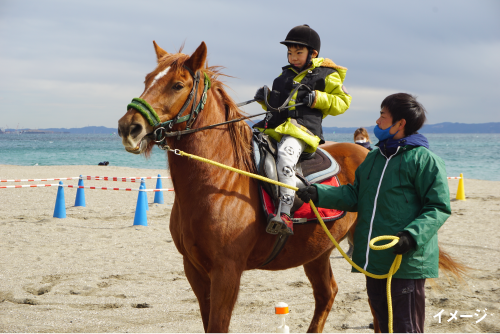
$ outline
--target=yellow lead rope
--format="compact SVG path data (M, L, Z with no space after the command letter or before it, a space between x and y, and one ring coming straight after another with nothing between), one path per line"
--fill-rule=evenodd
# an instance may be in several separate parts
M318 212L312 200L309 203L322 227L327 235L345 259L356 269L367 276L377 279L382 279L387 278L387 284L386 288L387 292L388 311L389 317L388 321L389 333L393 333L393 314L392 309L391 286L392 277L400 267L402 256L401 254L396 255L395 259L392 264L388 273L384 275L376 275L366 271L351 260L342 249L331 234ZM179 156L185 156L199 161L208 163L237 173L266 182L297 191L298 188L252 173L248 172L232 167L204 158L194 155L186 153L177 149L173 150L169 149ZM398 242L399 238L395 236L385 235L387 236L381 236L371 239L369 245L372 250L383 250L394 246ZM392 240L390 243L378 246L375 243L382 240Z

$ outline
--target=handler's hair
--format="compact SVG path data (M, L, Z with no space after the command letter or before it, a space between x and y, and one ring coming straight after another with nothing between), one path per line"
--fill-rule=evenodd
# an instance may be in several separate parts
M398 93L387 96L381 103L381 108L387 108L393 119L393 124L402 119L406 119L405 131L405 135L408 136L416 133L423 126L426 121L426 110L416 99L416 97L406 93Z

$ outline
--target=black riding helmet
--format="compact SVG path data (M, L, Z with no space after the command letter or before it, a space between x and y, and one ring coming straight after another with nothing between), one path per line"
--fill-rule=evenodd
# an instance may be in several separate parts
M293 44L302 45L306 46L308 49L312 49L317 51L319 56L321 44L320 38L317 32L311 28L306 24L300 25L291 29L287 35L285 40L279 43L289 46Z

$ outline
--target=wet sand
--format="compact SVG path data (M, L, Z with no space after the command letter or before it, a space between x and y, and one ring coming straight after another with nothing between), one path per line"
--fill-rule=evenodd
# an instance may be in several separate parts
M138 192L93 190L85 189L86 207L74 207L76 189L65 188L67 219L53 218L57 187L42 188L0 189L0 332L202 332L203 328L196 299L184 274L181 255L177 252L169 232L169 219L174 192L164 192L165 204L153 204L154 193L148 193L148 226L132 226ZM498 223L500 216L500 182L465 179L466 201L452 201L453 214L439 232L440 245L454 257L472 268L463 284L443 277L426 286L426 332L500 332L500 231ZM301 267L278 272L270 272L257 270L245 272L230 328L230 332L273 332L278 323L273 307L279 300L289 304L290 314L287 320L291 332L306 332L315 307L311 287ZM368 325L372 320L367 301L363 275L350 273L350 266L335 250L330 259L339 290L325 327L325 332L370 332ZM117 176L143 176L168 175L166 170L139 169L108 166L10 166L0 165L0 179L71 177L80 175ZM139 183L121 182L85 181L85 185L104 187L138 188ZM455 197L458 180L449 180L451 196ZM147 180L147 188L154 188L156 180ZM443 310L441 323L433 316ZM163 179L164 188L171 187L171 182ZM457 311L457 320L446 321ZM29 184L25 183L4 183L0 185ZM344 241L340 245L346 250L348 244ZM77 185L77 180L63 183ZM30 183L58 183L51 181ZM459 315L473 315L468 318Z

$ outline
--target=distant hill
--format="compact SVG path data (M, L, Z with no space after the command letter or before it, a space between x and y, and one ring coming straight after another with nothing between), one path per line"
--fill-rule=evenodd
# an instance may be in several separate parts
M423 133L500 133L500 122L496 122L476 124L457 123L445 122L444 123L432 124L427 124L418 132ZM38 131L69 133L80 134L111 134L117 132L117 128L110 128L102 126L87 126L89 127L77 128L56 128L38 129ZM323 127L323 133L353 133L359 127ZM5 129L5 132L25 131L31 129ZM373 133L374 125L365 127L370 133Z
M102 126L87 126L89 127L77 128L57 128L35 129L37 130L29 129L5 129L4 133L15 132L38 133L60 133L87 134L109 134L117 132L117 128L109 128Z
M418 132L423 133L500 133L500 122L496 122L476 124L457 123L445 122L444 123L432 124L427 124ZM338 127L323 127L323 133L353 133L358 127L346 127L342 128ZM374 126L370 126L365 128L369 131L367 132L373 133Z
M500 133L500 122L496 122L476 124L454 123L448 122L443 123L433 124L432 125L428 124L424 126L422 130L419 131L422 133Z
M117 128L109 128L102 126L87 126L89 127L77 128L68 128L70 129L62 128L55 128L39 129L42 130L58 132L67 132L77 134L106 134L115 133L117 132Z

